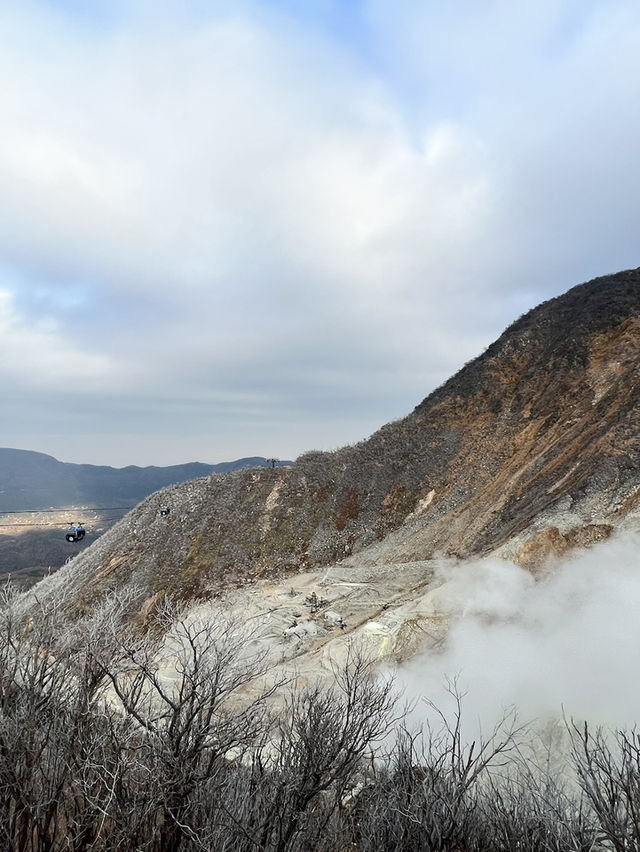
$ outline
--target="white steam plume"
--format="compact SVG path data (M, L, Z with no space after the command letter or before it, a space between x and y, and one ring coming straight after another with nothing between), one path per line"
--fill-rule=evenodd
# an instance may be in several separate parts
M521 718L542 721L565 714L607 726L630 725L640 718L640 536L627 532L560 562L547 577L536 583L528 572L510 563L495 558L443 567L443 586L440 591L448 606L459 613L442 647L415 658L400 670L398 678L409 697L427 697L444 710L451 709L444 683L456 678L458 689L465 693L463 711L467 721L479 721L486 731L500 718L505 708L515 705Z

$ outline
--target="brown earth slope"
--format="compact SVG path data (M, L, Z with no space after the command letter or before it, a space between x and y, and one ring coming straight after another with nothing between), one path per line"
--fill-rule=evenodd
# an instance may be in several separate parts
M163 490L146 500L65 569L64 588L73 591L74 609L85 612L108 588L136 585L141 600L154 601L171 592L185 599L215 595L222 589L331 564L370 548L371 559L410 563L440 556L467 556L498 551L533 569L549 554L604 538L640 500L640 388L637 381L640 358L640 270L631 270L584 283L532 310L509 327L495 343L416 407L406 418L383 427L366 441L331 453L309 452L288 468L251 470L207 477ZM157 511L165 503L172 509L166 518Z

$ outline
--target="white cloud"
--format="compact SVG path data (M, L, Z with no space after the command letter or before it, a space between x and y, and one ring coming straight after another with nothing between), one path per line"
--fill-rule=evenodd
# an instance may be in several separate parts
M6 385L16 385L28 389L64 390L72 395L76 393L95 392L94 382L99 381L102 388L113 380L114 366L107 358L80 350L64 338L58 323L53 317L41 318L34 323L17 311L11 293L0 288L0 376Z
M484 346L523 310L589 276L633 264L638 200L634 162L639 125L624 101L636 92L632 65L640 18L626 2L616 2L610 19L559 0L520 11L510 5L378 3L364 4L370 29L351 42L315 28L322 9L297 21L258 3L214 5L191 16L187 6L135 3L102 32L34 5L7 4L3 13L0 163L0 261L22 272L24 291L49 278L49 288L81 286L87 300L82 325L64 327L70 345L130 365L128 392L141 396L216 398L233 386L241 398L257 384L288 412L315 382L315 396L327 399L326 415L347 425L359 416L363 434L406 410ZM348 376L358 403L328 403ZM607 46L619 48L608 69L601 68Z

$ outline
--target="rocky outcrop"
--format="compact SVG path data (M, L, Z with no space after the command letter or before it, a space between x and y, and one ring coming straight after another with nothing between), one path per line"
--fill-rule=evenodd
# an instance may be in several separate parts
M580 285L522 316L486 351L418 405L405 419L386 425L367 440L332 453L308 452L290 467L247 470L195 480L152 495L64 570L64 583L79 613L91 607L107 589L131 584L140 589L140 605L170 593L184 599L211 597L262 578L280 578L339 562L356 554L372 564L425 562L436 557L464 557L494 553L505 555L534 571L549 555L605 538L640 501L640 270L631 270ZM158 512L164 503L172 509L167 517Z

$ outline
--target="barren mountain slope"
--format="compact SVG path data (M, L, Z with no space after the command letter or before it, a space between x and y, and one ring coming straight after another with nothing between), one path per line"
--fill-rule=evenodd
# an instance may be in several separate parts
M310 452L288 468L251 470L207 477L163 490L144 501L122 521L64 569L56 584L64 587L76 613L88 610L108 588L138 587L142 614L167 592L187 599L212 596L260 578L284 578L344 560L340 582L348 582L349 566L400 564L393 570L399 585L414 583L412 564L428 565L432 558L500 552L533 569L550 553L605 538L640 501L640 391L637 380L640 357L640 269L592 280L536 308L511 325L493 345L399 421L386 425L367 440L332 453ZM172 509L166 518L157 511L165 503Z

